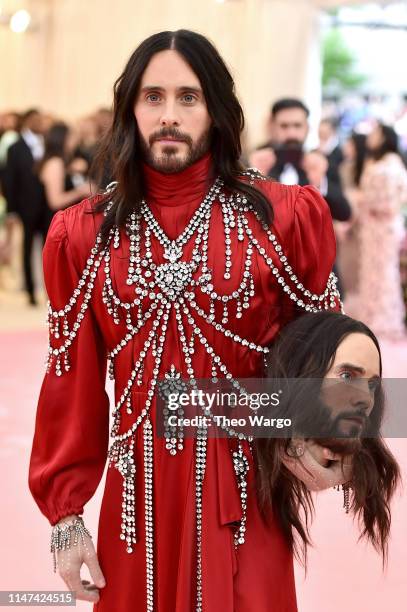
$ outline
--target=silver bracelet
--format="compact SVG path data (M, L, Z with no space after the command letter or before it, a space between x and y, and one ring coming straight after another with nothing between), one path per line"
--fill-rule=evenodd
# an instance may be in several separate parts
M51 545L50 549L53 556L54 572L55 574L57 566L56 557L56 550L66 550L78 544L79 538L85 546L85 535L91 538L91 534L85 526L82 517L74 518L71 523L60 523L53 526L51 534ZM74 532L73 539L71 533Z

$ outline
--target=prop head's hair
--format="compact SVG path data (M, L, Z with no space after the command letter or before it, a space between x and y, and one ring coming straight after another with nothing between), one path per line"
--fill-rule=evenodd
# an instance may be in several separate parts
M338 439L324 441L332 450L346 453L353 452L352 511L360 519L362 536L366 536L385 559L390 528L390 502L400 478L398 465L380 435L380 427L385 406L382 388L379 384L375 391L374 406L369 418L375 437L362 437L357 445L346 440L341 444ZM322 381L332 364L338 347L346 336L353 333L362 333L369 337L377 348L380 360L380 377L382 373L380 346L373 332L361 322L330 310L303 315L283 329L271 351L266 376L272 378L298 379L300 385L302 379L315 379ZM303 483L297 480L281 462L281 453L286 451L289 440L272 438L274 439L257 439L255 443L258 465L257 478L260 503L266 517L270 505L278 515L287 540L298 556L299 550L293 531L302 539L304 560L309 539L309 519L313 513L313 505L310 493ZM291 410L298 413L299 407L293 393ZM305 513L305 524L300 517L300 507Z

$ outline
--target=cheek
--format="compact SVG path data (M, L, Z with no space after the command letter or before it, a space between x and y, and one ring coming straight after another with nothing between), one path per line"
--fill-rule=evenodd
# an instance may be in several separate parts
M204 126L203 132L209 132L210 129L213 124L212 120L208 113L206 109L205 110L203 122Z
M151 132L155 122L154 114L151 109L147 109L142 106L136 105L134 109L134 115L140 132L145 139Z
M375 402L375 394L371 392L369 406L366 412L367 412L367 416L370 416L374 408Z
M209 116L205 107L194 107L196 108L186 109L183 119L186 126L188 123L188 127L191 133L199 134L205 132L210 127L211 121Z
M182 117L180 126L181 130L189 134L194 141L199 140L203 135L209 131L212 122L206 110L197 108L193 109L189 109L189 112L184 112Z

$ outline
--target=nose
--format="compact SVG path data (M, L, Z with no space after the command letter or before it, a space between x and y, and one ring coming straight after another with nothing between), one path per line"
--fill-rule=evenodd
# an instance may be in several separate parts
M369 385L369 381L366 379L359 379L356 384L352 384L352 394L350 400L352 406L357 410L365 413L367 418L370 414L374 405L374 392L370 389Z
M289 125L285 127L284 134L284 139L287 140L297 139L298 137L298 131L295 126Z
M177 110L175 100L168 99L164 105L162 114L160 119L160 123L162 127L178 127L180 124L180 119Z

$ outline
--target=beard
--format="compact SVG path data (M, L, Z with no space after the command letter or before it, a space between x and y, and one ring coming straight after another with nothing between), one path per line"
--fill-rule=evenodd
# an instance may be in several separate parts
M364 437L374 437L378 435L377 427L366 414L364 410L356 407L351 404L348 397L348 390L345 385L338 383L322 392L318 388L318 384L309 384L307 389L303 391L294 409L296 414L293 418L296 423L295 427L301 437L313 439L319 444L328 448L335 453L343 454L353 454L362 448ZM347 419L357 418L361 420L360 426Z
M330 406L321 401L318 401L312 427L312 433L311 437L319 444L328 448L335 453L344 454L352 454L358 451L362 448L364 438L373 435L373 429L369 420L363 412L353 410L349 407L333 417ZM349 425L344 428L344 421L351 417L356 417L364 420L364 424L360 427L356 425Z
M143 160L151 167L156 170L165 174L172 174L180 172L191 166L202 157L210 150L211 142L211 130L205 131L195 143L190 136L179 131L175 128L164 128L161 130L151 135L148 142L140 135L140 141ZM152 151L152 147L155 142L164 137L175 138L185 143L188 148L187 153L181 155L178 151L177 142L172 145L168 145L163 148L161 154L155 155Z

